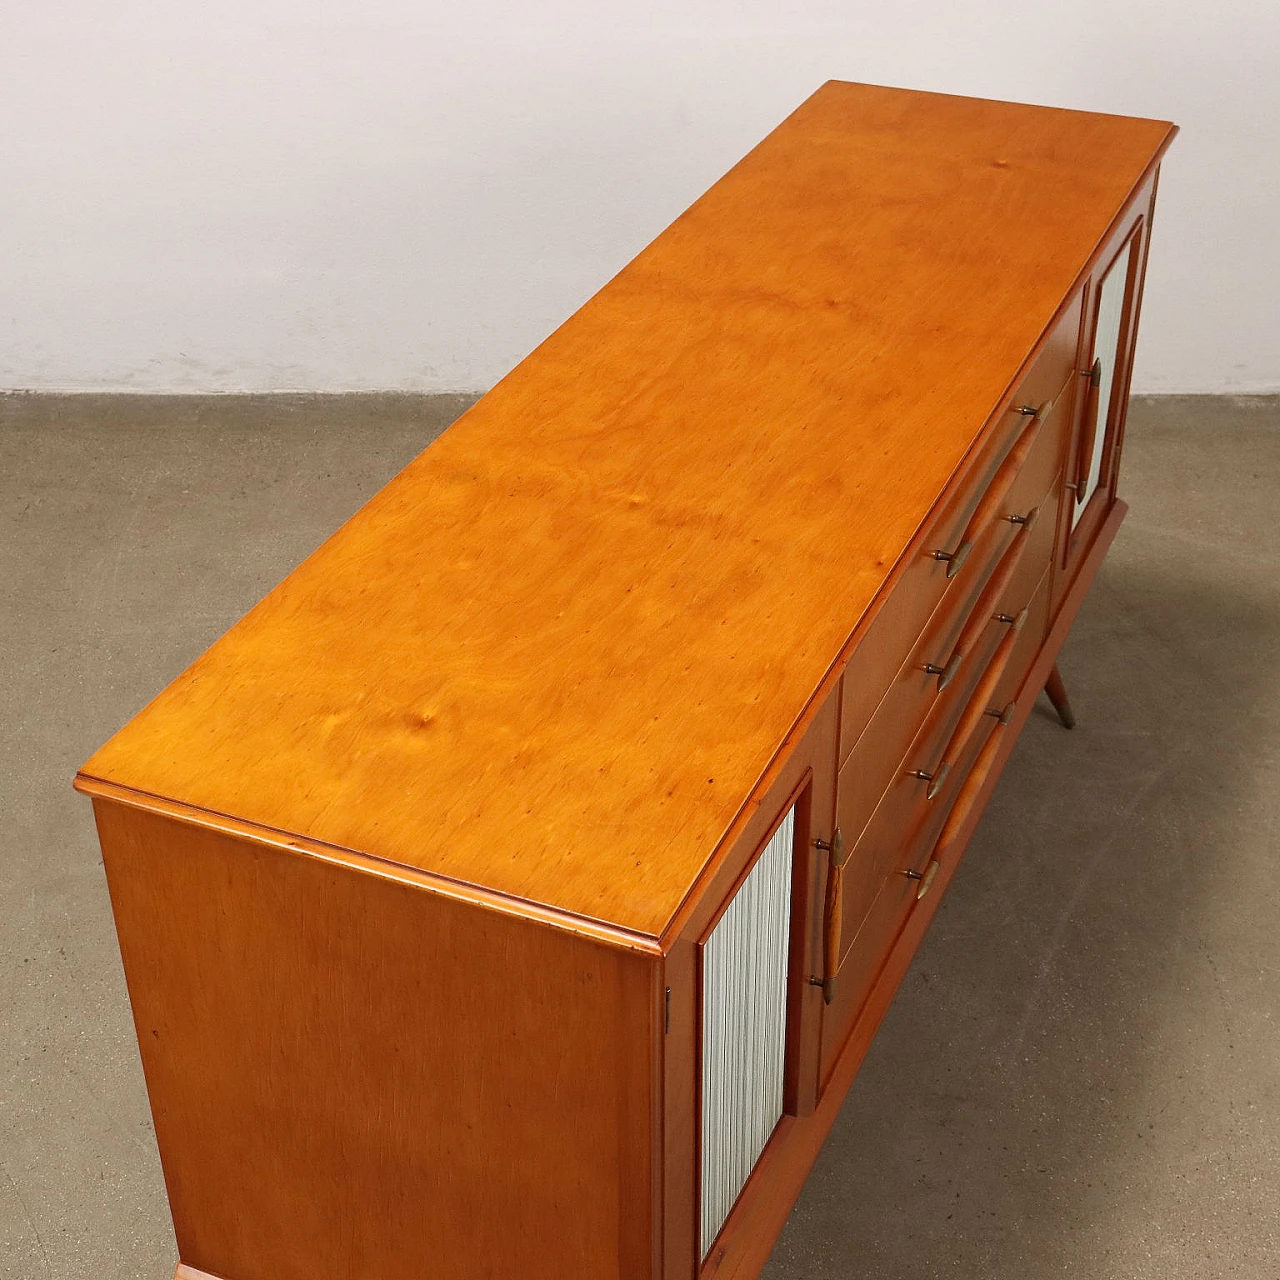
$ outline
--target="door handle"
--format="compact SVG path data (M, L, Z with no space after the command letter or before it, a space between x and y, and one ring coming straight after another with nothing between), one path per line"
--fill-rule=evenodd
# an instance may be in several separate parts
M839 964L839 949L842 927L842 876L847 854L841 829L837 825L830 843L820 839L813 841L816 847L831 854L824 908L823 964L824 976L820 979L810 977L810 984L822 987L824 1003L830 1004L833 997L834 981Z

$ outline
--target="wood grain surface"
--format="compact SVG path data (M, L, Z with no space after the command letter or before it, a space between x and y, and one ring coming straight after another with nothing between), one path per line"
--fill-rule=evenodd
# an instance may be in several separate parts
M95 810L180 1257L188 1269L234 1280L448 1275L456 1280L626 1278L651 1274L655 1247L660 1076L659 961L480 908L395 881L98 799Z
M1109 232L1113 218L1173 136L1170 124L832 82L822 88L85 765L79 785L92 792L98 779L657 937L670 922L932 508Z

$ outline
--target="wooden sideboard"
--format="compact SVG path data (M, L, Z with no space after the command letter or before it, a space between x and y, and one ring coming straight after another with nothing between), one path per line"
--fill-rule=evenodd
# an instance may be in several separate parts
M758 1274L1042 686L1070 720L1054 657L1125 511L1115 488L1158 166L1175 129L1160 122L832 82L827 83L99 751L76 778L93 800L181 1260L178 1275L240 1280L481 1280L721 1280Z

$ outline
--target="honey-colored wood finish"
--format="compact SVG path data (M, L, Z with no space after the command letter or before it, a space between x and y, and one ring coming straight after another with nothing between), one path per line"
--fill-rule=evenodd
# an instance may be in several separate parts
M703 867L1048 325L1085 270L1114 218L1172 135L1169 124L831 82L811 98L84 766L86 786L97 778L655 936L663 934Z
M100 800L95 806L130 995L181 1259L227 1280L439 1274L443 1258L450 1276L629 1276L649 1273L656 1183L649 1159L657 1113L656 961L369 875ZM572 1206L574 1230L547 1231Z
M408 1274L572 1280L749 1280L759 1269L1042 687L1067 704L1053 661L1125 509L1115 495L1157 168L1174 128L1158 122L830 82L807 102L90 760L76 781L93 799L181 1258L177 1280L385 1280ZM785 813L795 806L781 1118L705 1259L700 1216L702 948ZM1100 278L1135 237L1111 402L1088 397ZM1096 494L1076 502L1093 432L1104 442Z

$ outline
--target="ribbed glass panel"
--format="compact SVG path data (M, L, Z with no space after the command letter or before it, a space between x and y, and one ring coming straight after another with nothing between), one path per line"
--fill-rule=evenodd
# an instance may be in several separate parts
M789 811L703 948L703 1020L701 1231L702 1253L705 1258L782 1114L786 1019L786 997L794 810Z
M1120 340L1131 255L1135 241L1131 240L1109 270L1101 285L1093 353L1101 360L1101 379L1098 397L1098 417L1084 496L1078 510L1082 511L1099 484L1106 439L1106 430L1115 383L1115 375L1121 362Z

